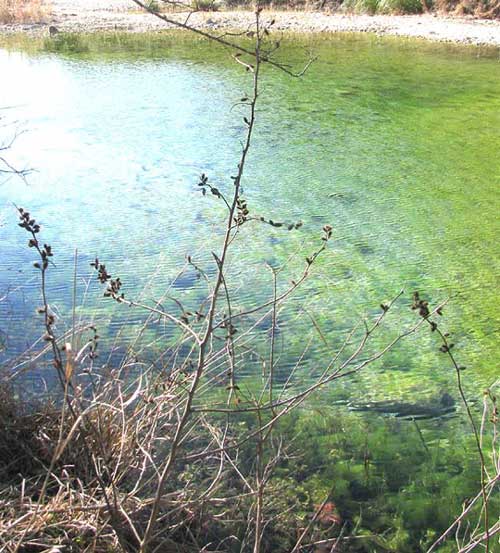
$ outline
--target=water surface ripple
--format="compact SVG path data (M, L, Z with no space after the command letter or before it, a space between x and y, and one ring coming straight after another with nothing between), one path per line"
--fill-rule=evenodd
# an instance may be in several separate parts
M311 335L318 345L306 359L305 379L319 369L354 322L405 287L406 295L380 343L413 319L408 306L412 290L418 289L434 302L449 298L445 323L454 333L459 357L470 369L471 393L497 377L498 286L500 67L492 52L409 41L345 35L330 39L305 39L284 44L281 55L298 63L311 45L319 57L306 76L298 81L271 69L264 72L255 140L243 189L252 211L277 220L305 222L297 232L247 226L234 249L230 283L241 305L251 306L269 296L271 280L262 262L276 265L292 257L284 276L298 275L305 254L313 250L325 222L334 225L334 244L315 269L314 276L280 315L280 368L285 375ZM15 178L3 179L0 188L1 223L0 258L0 326L7 359L30 345L41 333L34 311L39 294L25 235L17 226L13 203L30 209L43 224L43 239L54 246L56 267L50 269L50 294L61 317L60 327L69 324L74 250L78 248L79 317L96 321L110 343L125 319L130 331L120 330L126 343L142 315L102 301L102 290L93 283L89 263L96 255L104 259L111 273L121 276L128 296L149 299L168 293L192 304L205 294L204 283L189 272L174 280L188 253L213 273L210 252L220 243L223 209L214 199L202 197L195 183L203 171L222 189L230 188L244 130L241 111L231 107L251 85L226 51L198 42L143 38L144 45L84 49L64 54L0 49L0 106L10 106L3 113L27 131L18 138L11 154L14 163L35 168L27 183ZM450 389L453 377L430 335L411 338L355 381L345 394L376 397ZM321 327L329 344L318 338L307 311ZM259 328L262 335L268 332L265 320ZM151 329L150 340L158 336L159 329Z

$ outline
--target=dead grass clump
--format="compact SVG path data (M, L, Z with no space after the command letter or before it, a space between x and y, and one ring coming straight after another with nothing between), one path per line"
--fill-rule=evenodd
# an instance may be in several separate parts
M17 397L4 384L0 388L0 525L0 550L26 552L48 551L52 548L70 547L72 551L135 551L138 541L135 532L143 532L150 513L154 488L151 481L156 472L156 466L171 438L172 399L176 397L140 378L127 386L118 378L111 376L93 389L93 394L82 393L70 400L67 407L50 403L32 405ZM172 492L161 511L173 526L182 525L185 514L183 507L185 489L181 488ZM163 551L196 551L167 539Z
M50 9L47 3L43 0L0 0L0 23L4 24L21 23L40 23L45 21L50 12Z
M0 389L0 433L0 481L8 481L20 474L27 475L32 475L42 468L46 462L50 462L49 452L45 449L42 429L50 427L57 423L58 413L52 413L49 404L42 409L32 409L27 405L16 399L11 390L3 385Z
M23 398L0 401L0 426L8 431L0 436L0 551L24 553L61 550L97 553L115 551L128 552L137 551L140 538L144 533L155 501L158 471L170 451L189 377L180 372L165 383L165 377L139 378L125 383L120 374L112 374L95 383L90 393L82 381L73 387L78 396L69 398L74 414L68 406L23 405ZM151 541L151 552L160 545L163 553L193 553L200 550L197 543L221 542L234 539L233 534L244 536L247 529L247 514L253 510L253 494L247 489L253 472L252 445L230 459L239 465L236 475L223 468L220 454L204 452L211 444L210 435L217 443L241 438L246 432L219 428L219 421L201 417L190 430L186 446L189 452L203 452L201 459L176 461L158 509L161 527ZM285 500L283 491L272 492L271 485L266 494L273 514L288 513L295 498ZM297 527L296 515L290 512L288 527ZM0 394L6 399L14 395L5 389ZM241 470L246 474L244 481L237 477ZM283 535L273 530L272 535Z
M26 405L22 399L14 399L12 392L5 387L0 390L0 425L3 430L0 434L0 479L2 492L0 496L0 550L13 551L19 546L19 551L34 552L66 546L75 550L112 551L120 549L117 537L117 521L110 518L109 498L111 494L129 514L140 511L135 495L111 490L113 477L106 469L111 465L122 470L120 477L124 474L124 463L130 462L126 445L126 436L117 431L117 423L121 422L111 407L96 405L86 417L86 425L81 425L54 406ZM91 423L97 431L89 437L84 428ZM129 541L125 530L121 543ZM117 443L120 437L125 438L124 443Z
M472 16L482 18L494 19L500 17L500 0L435 0L434 6L437 11L445 14L449 13L460 16Z

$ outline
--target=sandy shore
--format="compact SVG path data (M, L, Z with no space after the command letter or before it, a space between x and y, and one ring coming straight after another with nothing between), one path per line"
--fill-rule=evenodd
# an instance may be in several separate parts
M424 38L429 40L479 45L491 45L500 47L500 21L482 20L464 18L438 17L431 15L405 16L332 15L316 12L287 12L267 13L276 20L274 29L292 32L368 32L387 35ZM20 25L0 26L0 32L24 31L39 34L47 31L47 24L55 25L60 31L77 32L89 32L107 30L116 30L134 32L159 31L168 27L165 23L150 14L140 13L135 4L129 0L52 0L53 11L49 21L43 25ZM246 29L253 23L253 13L241 11L229 12L194 13L189 22L197 27L209 30L224 29Z

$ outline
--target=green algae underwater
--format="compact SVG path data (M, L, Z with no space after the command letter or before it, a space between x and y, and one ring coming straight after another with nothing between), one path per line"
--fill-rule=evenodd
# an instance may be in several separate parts
M335 231L330 251L317 262L314 275L279 313L280 379L283 383L309 339L314 344L301 364L300 378L304 385L315 377L352 327L366 313L372 315L403 287L406 291L374 347L380 347L416 319L410 308L412 291L418 289L435 304L448 298L443 324L453 335L457 356L465 367L464 386L478 418L481 412L483 390L498 379L498 282L500 78L499 52L495 49L426 43L422 41L344 34L331 36L285 37L279 56L298 67L312 53L319 58L301 80L267 69L262 80L263 91L244 192L252 209L275 220L304 222L299 232L268 228L243 230L232 254L230 289L240 306L251 307L266 298L272 284L264 263L276 266L286 261L282 286L300 270L305 252L312 250L323 224L331 224ZM0 292L14 290L0 306L0 328L5 336L5 359L23 350L40 332L32 315L37 293L31 282L17 290L20 273L31 279L30 258L8 203L28 207L44 224L44 236L57 252L57 268L51 275L49 292L58 298L59 312L70 314L74 247L79 248L78 296L87 298L77 308L78 317L96 322L105 344L133 341L141 318L103 300L97 285L88 287L91 260L98 254L122 278L128 295L158 297L168 286L186 305L196 305L205 293L202 282L189 272L175 278L188 252L210 272L210 253L221 240L222 208L195 189L200 172L225 187L238 157L243 126L239 112L231 107L249 87L228 51L184 35L169 33L149 35L60 35L50 40L3 37L0 46L0 71L9 77L1 88L1 105L12 106L7 116L26 122L27 131L13 146L14 161L37 168L26 185L11 179L1 185L2 220ZM296 495L305 508L330 494L344 520L357 527L360 538L351 551L424 552L460 511L464 500L478 492L479 472L474 444L456 389L455 375L431 332L423 331L403 342L363 372L337 382L283 424L283 434L295 436L301 454L278 471L285 495ZM453 397L453 410L417 422L383 406L437 405L444 395ZM176 338L168 329L152 326L143 332L144 344L158 349ZM259 387L259 365L250 363L240 373L241 386ZM265 347L269 325L264 322L255 332L255 342ZM500 505L496 497L490 509L498 514ZM456 550L450 543L439 551Z

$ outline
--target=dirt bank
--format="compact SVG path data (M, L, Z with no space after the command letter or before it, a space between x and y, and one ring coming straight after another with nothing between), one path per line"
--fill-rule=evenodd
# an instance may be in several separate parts
M382 35L389 35L424 38L429 40L470 44L500 46L500 21L482 20L464 18L438 17L432 15L392 16L345 15L314 12L295 12L287 11L272 13L272 17L276 20L275 29L293 32L370 32ZM52 0L53 11L50 18L44 25L13 25L0 27L4 32L21 31L40 33L46 32L48 24L55 25L60 31L81 32L91 32L105 30L117 30L133 32L156 31L167 28L166 24L150 14L140 13L135 4L129 0ZM229 12L194 13L190 19L190 24L207 29L246 29L253 22L253 13L242 11Z

